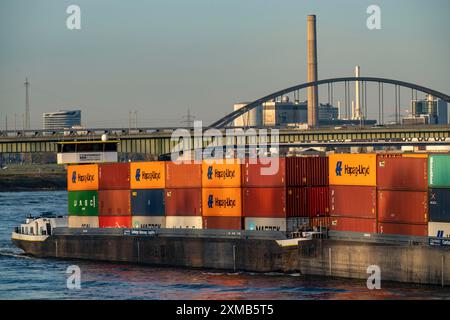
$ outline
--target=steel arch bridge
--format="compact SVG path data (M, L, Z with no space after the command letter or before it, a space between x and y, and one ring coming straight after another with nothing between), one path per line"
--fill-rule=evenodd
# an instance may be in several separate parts
M450 96L438 91L418 85L398 80L374 77L341 77L339 78L334 78L319 80L314 82L310 82L297 85L272 93L254 101L239 109L234 111L220 119L210 125L209 127L222 128L230 124L238 117L264 103L281 96L310 87L341 82L345 82L345 83L358 81L363 83L366 82L372 82L380 84L390 84L401 87L405 87L414 90L429 94L440 99L450 103Z

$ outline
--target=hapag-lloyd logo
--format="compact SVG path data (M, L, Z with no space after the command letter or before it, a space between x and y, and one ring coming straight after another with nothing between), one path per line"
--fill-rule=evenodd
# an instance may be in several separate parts
M154 171L149 172L143 171L141 173L141 169L136 169L136 173L135 175L136 181L140 182L142 178L142 180L146 180L150 181L155 180L160 180L161 178L161 173L153 170Z
M234 208L236 205L236 200L228 197L224 199L221 199L212 195L209 195L208 198L208 208L212 208L215 206L221 208Z
M96 177L92 174L86 173L88 174L77 174L76 171L73 171L72 176L72 183L80 182L83 183L89 183L94 182L95 178Z
M342 168L343 164L342 161L337 161L335 170L336 174L336 176L342 176L342 172L343 170L345 175L354 176L356 177L361 175L366 176L370 174L370 167L368 166L360 165L354 166L346 165Z
M224 179L222 180L228 179L232 179L236 177L236 174L235 170L232 170L228 169L222 170L214 169L214 177L218 179ZM213 176L213 168L214 167L210 166L208 168L207 176L209 180L212 180Z

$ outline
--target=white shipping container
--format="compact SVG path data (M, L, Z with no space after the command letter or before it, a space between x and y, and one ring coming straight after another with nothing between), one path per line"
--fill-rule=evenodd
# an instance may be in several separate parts
M99 228L99 220L98 216L69 216L68 219L68 224L69 228Z
M154 229L165 228L166 226L166 217L164 216L132 216L132 228L137 228Z
M245 230L251 230L272 231L280 231L285 232L286 230L286 218L260 218L249 217L245 218Z
M438 222L429 222L428 225L428 236L431 237L450 238L450 223Z
M202 229L203 227L202 217L196 216L167 216L166 219L166 228L174 228L193 229Z

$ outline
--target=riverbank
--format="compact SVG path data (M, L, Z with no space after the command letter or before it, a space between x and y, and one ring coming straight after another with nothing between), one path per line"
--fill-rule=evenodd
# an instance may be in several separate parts
M66 180L66 173L64 167L51 164L45 165L12 165L4 166L0 171L0 192L29 191L52 190L66 190L67 183Z

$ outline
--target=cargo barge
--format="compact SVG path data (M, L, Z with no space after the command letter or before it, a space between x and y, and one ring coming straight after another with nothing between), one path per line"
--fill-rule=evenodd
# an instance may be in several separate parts
M76 142L68 143L67 154L63 143L59 148L58 162L67 164L68 216L30 218L12 233L12 242L28 254L40 257L93 260L167 266L259 272L283 272L366 279L369 265L380 266L383 280L442 285L450 284L450 213L445 196L446 190L450 190L450 179L441 173L447 165L450 169L450 155L418 157L401 156L395 157L373 154L331 154L325 157L306 157L276 158L278 169L271 175L261 175L263 164L245 159L235 159L229 163L191 163L179 165L164 161L118 163L113 141L91 142L96 152L87 153L86 143L78 153Z

